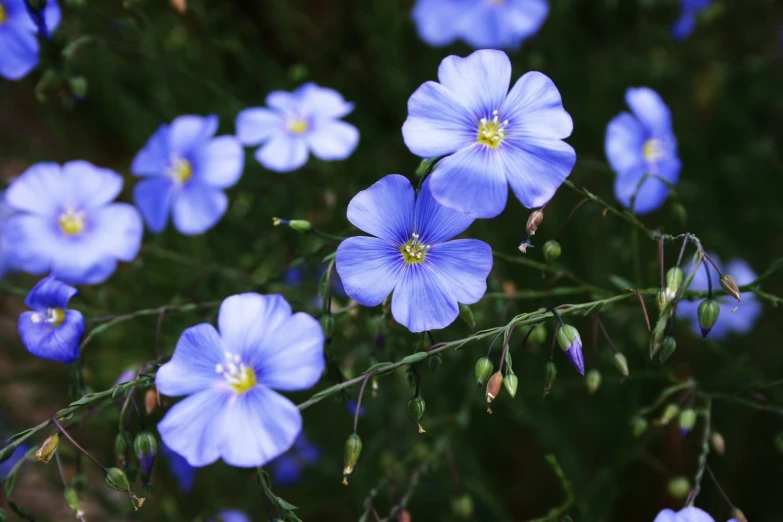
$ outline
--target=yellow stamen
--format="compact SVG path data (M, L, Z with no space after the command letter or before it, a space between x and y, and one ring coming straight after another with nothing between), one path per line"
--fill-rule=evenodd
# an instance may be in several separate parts
M301 120L297 120L292 122L288 124L288 130L294 133L298 134L302 134L308 129L308 125L306 121Z
M643 155L646 161L650 162L654 162L658 161L663 158L664 153L662 144L660 140L652 138L646 141L643 146Z
M508 124L508 120L500 121L498 111L494 110L491 119L483 118L479 121L479 125L477 137L477 141L482 144L493 148L497 148L506 136L506 127Z
M0 3L0 24L6 22L8 18L7 11L4 5Z
M242 394L250 390L255 387L257 382L254 370L250 367L247 367L241 372L236 380L230 383L231 386L238 394Z
M190 162L184 159L177 159L172 167L170 171L171 176L179 183L182 184L186 182L191 178L193 174L193 170Z
M412 239L399 247L401 253L406 264L422 263L423 262L430 247L430 245L424 245L419 240L419 234L413 232Z
M59 218L59 224L62 230L66 235L71 236L80 234L84 231L85 223L84 214L81 212L75 212L69 210L61 214Z
M65 310L58 307L48 308L45 312L41 313L36 312L31 315L31 319L33 323L39 323L43 322L56 327L60 326L65 321Z

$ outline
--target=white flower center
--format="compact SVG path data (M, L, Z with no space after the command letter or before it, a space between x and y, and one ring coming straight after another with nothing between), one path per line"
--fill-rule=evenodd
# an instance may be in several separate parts
M217 374L221 374L232 388L239 394L243 394L256 386L256 376L253 368L246 365L241 361L241 357L237 354L233 354L230 352L225 352L225 359L224 363L218 363L215 368Z
M44 312L35 312L31 314L31 321L36 324L44 322L43 323L49 324L56 327L61 325L65 319L65 310L58 307L52 307L54 308L49 308Z
M421 263L424 261L427 251L430 249L431 245L425 245L421 242L417 233L413 233L411 239L400 247L403 258L408 265L416 263Z
M499 110L493 110L491 118L480 118L478 130L477 141L492 148L497 148L506 136L506 128L509 124L509 120L499 121Z
M85 215L83 211L70 210L66 210L61 213L58 219L58 222L61 229L67 236L79 235L84 231L85 225Z
M662 140L654 138L650 139L646 140L643 146L643 156L648 163L655 163L664 158L665 150Z

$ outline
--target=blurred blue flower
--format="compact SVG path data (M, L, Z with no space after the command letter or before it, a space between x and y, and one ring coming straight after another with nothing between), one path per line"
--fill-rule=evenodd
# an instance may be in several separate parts
M757 296L750 292L743 292L741 304L735 313L731 311L737 304L736 300L727 295L714 298L720 303L720 311L717 322L710 331L709 338L718 340L724 338L730 333L743 334L751 330L757 321L763 310L761 302ZM725 266L716 255L709 254L722 271L733 276L739 286L751 283L757 279L757 275L745 261L737 259L729 261ZM701 330L698 319L698 308L700 301L683 301L679 302L677 309L678 316L689 321L694 332L701 334ZM702 265L694 276L688 289L696 291L708 291L707 275ZM703 264L708 266L713 289L717 291L721 289L718 275L706 259ZM684 267L685 274L689 274L692 267L692 262Z
M97 284L103 282L115 271L118 261L131 262L139 252L144 227L137 211L132 205L112 202L122 189L123 181L120 175L110 170L97 167L85 161L72 161L60 166L53 163L40 163L32 166L12 183L6 192L6 202L16 213L9 218L5 231L9 247L15 250L19 268L34 274L41 274L49 271L58 279L71 284Z
M136 379L138 370L138 366L133 368L128 368L121 373L115 382L113 386Z
M195 483L196 468L190 465L185 458L164 444L161 444L161 452L166 462L180 489L184 493L188 493L192 490Z
M0 0L0 76L10 80L18 80L25 76L39 63L39 46L36 36L36 31L40 31L45 38L58 26L61 16L61 12L56 0L48 0L43 10L34 12L36 20L34 20L24 0Z
M681 15L675 23L672 29L674 38L678 40L682 40L688 37L694 31L698 14L709 7L711 0L681 0Z
M0 464L0 482L4 481L8 476L11 471L24 457L30 447L24 444L20 444L14 451L9 458Z
M486 290L486 279L492 267L492 254L490 246L476 239L448 240L461 233L472 223L473 218L437 203L431 192L431 178L425 179L417 198L410 182L403 176L392 173L352 198L347 211L348 220L359 229L376 237L354 237L344 240L337 249L336 267L348 295L360 304L366 306L378 306L393 290L392 313L396 321L414 332L444 328L453 322L458 314L458 303L472 304L480 300Z
M243 512L236 510L231 509L219 512L213 522L251 522L250 517Z
M283 486L290 485L298 481L300 477L302 470L318 461L321 453L318 447L309 442L303 431L296 440L293 446L285 453L270 463L272 478L275 484Z
M145 178L134 187L134 202L140 210L150 230L155 233L161 233L166 227L171 213L177 231L190 235L200 234L215 226L225 213L228 206L228 198L223 190L233 186L240 178L244 165L244 152L238 140L232 136L214 137L218 126L218 118L214 115L203 117L188 115L175 118L171 124L161 125L134 159L131 170L134 175Z
M677 142L672 130L670 111L657 93L649 88L630 88L626 93L626 102L633 113L624 112L613 119L608 125L605 139L605 151L610 164L617 175L615 183L615 194L620 203L630 209L635 194L632 210L639 215L658 209L669 195L669 187L661 179L665 180L669 183L676 184L679 178L681 164L677 152Z
M576 156L573 148L562 140L571 134L573 125L570 115L564 110L559 92L553 82L541 72L529 72L521 77L510 91L511 63L503 51L481 50L463 58L449 56L442 61L438 73L440 83L429 81L420 86L408 100L408 116L402 130L406 145L414 154L426 158L446 157L439 161L430 177L432 194L439 203L474 217L491 218L501 213L506 205L509 184L519 200L528 208L539 207L548 202L574 167Z
M275 91L266 96L267 108L251 108L241 111L236 120L237 136L242 143L249 146L262 145L256 152L255 157L265 168L279 172L288 172L299 168L307 162L309 152L321 160L343 160L349 156L358 144L359 132L354 126L339 120L354 110L353 104L345 101L341 94L334 90L320 87L313 83L306 83L293 92Z
M351 415L355 415L356 414L357 402L356 400L350 400L345 405L347 410ZM359 411L359 415L360 417L365 415L366 411L366 409L362 406Z
M85 327L83 316L79 311L66 309L68 302L78 291L74 288L59 281L50 275L38 282L25 299L25 304L34 311L23 312L19 317L18 330L25 348L32 354L41 358L68 364L78 359L80 354L79 346Z
M694 507L686 507L679 511L677 513L670 509L665 509L658 514L653 522L716 522L713 518L701 509ZM735 518L728 521L729 522L736 522Z
M218 318L219 333L212 325L204 323L187 329L180 338L171 361L163 365L157 373L156 384L160 393L170 396L188 396L169 410L158 426L163 442L186 459L190 465L199 467L207 465L221 458L231 466L254 467L263 465L288 450L301 430L302 418L294 403L272 390L294 391L309 388L317 382L326 366L323 351L324 337L319 321L304 313L293 314L289 305L281 296L247 293L228 297L221 305Z
M548 16L549 8L547 0L417 0L412 12L412 16L421 38L427 43L434 46L445 46L458 39L462 39L476 49L490 48L515 50L519 48L524 40L536 34Z
M6 273L14 270L17 264L16 257L14 250L9 247L6 235L6 226L12 212L6 203L4 193L0 191L0 280L4 277Z

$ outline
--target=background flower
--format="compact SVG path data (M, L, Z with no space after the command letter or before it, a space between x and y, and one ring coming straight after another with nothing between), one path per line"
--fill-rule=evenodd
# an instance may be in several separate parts
M676 39L681 40L687 38L694 31L698 15L702 11L709 7L711 0L681 0L681 15L675 23L672 29L673 34Z
M230 509L231 510L224 510L218 513L214 522L249 522L251 521L250 517L243 512L242 511Z
M24 0L0 0L0 75L10 80L18 80L25 76L39 63L39 46L36 36L38 29L29 12ZM61 12L56 0L47 0L43 15L43 21L48 32L52 32L60 24Z
M41 163L34 165L12 183L6 192L6 202L16 212L8 221L6 228L8 244L16 253L20 269L39 275L49 270L58 279L73 284L97 284L103 282L115 271L118 260L128 262L135 258L139 250L143 232L142 222L136 209L128 204L112 202L122 189L123 178L111 170L99 168L85 161L72 161L60 166L53 163Z
M12 213L5 201L5 196L4 192L0 192L0 280L7 273L15 269L17 263L14 250L9 247L6 237L6 225Z
M665 509L658 514L653 522L716 522L709 514L699 508L690 506L684 508L677 512L670 509ZM732 519L727 522L736 522L736 520Z
M134 201L140 210L150 230L156 233L162 232L168 223L169 213L173 214L174 225L183 234L200 234L215 226L225 213L228 206L228 199L223 190L233 186L240 178L244 165L244 152L238 140L232 136L214 137L218 124L218 118L214 115L203 117L189 115L177 117L170 125L161 125L134 159L131 170L134 175L146 178L134 187Z
M16 448L8 459L3 462L0 462L0 482L3 482L16 465L22 460L27 452L31 448L25 444L21 444ZM3 447L5 447L4 443Z
M431 190L438 203L475 217L491 218L501 213L505 206L509 184L519 200L528 208L540 207L550 199L571 171L577 159L573 148L561 140L569 136L573 128L571 117L563 108L560 93L548 77L538 72L530 72L522 76L510 91L511 65L505 52L483 49L463 58L450 56L443 60L438 71L439 83L429 81L420 86L408 100L408 116L402 128L405 143L414 154L426 158L446 157L438 162L431 176Z
M299 479L304 468L311 466L319 460L321 455L320 449L316 446L309 442L304 432L301 432L294 444L287 452L270 463L270 467L273 481L274 484L284 486L296 483Z
M626 93L626 102L633 113L624 112L613 119L608 125L605 139L605 151L610 164L617 175L615 183L615 196L627 208L631 209L638 214L648 213L659 208L669 195L669 187L662 179L671 184L676 184L679 178L681 164L677 152L677 142L672 130L670 111L658 94L650 88L629 88ZM647 176L640 187L640 183L646 174Z
M184 493L188 493L192 490L195 483L196 468L190 465L185 458L174 451L164 444L160 444L160 448L164 459L167 463L170 471L175 478L179 488Z
M313 83L306 83L293 92L275 91L266 96L267 108L249 108L240 112L236 120L237 136L244 145L263 145L256 151L255 158L266 168L280 172L288 172L299 168L306 163L309 151L321 160L342 160L350 156L358 143L360 133L354 126L339 120L353 111L353 104L346 102L337 91L320 87Z

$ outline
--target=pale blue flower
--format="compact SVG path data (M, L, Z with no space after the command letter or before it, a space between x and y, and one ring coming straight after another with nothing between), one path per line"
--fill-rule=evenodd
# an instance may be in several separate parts
M714 518L699 508L690 506L684 508L677 512L670 509L666 509L660 512L656 517L653 522L715 522ZM729 522L736 522L735 518L728 521Z
M673 35L677 40L682 40L688 37L694 31L699 13L709 7L711 0L681 0L681 15L675 23L672 29Z
M212 325L204 323L187 329L181 336L171 360L160 368L155 379L159 393L170 396L189 396L170 409L158 426L162 440L171 449L185 458L191 466L201 467L221 459L230 465L241 467L262 466L289 449L301 431L302 419L299 411L293 403L273 390L293 391L309 388L317 382L325 367L323 351L324 336L318 321L304 313L293 314L289 305L281 296L248 293L228 297L221 305L218 317L219 333Z
M18 80L24 77L39 63L39 46L36 36L36 32L40 32L46 37L58 26L61 16L61 12L56 0L48 0L44 8L39 11L33 11L34 19L24 0L0 0L0 76L10 80Z
M288 172L299 168L306 163L310 152L320 160L343 160L350 156L358 143L360 132L353 126L339 119L353 111L353 104L345 101L341 94L334 90L320 87L313 83L306 83L293 92L275 91L266 96L267 108L250 108L240 112L236 120L237 136L242 143L249 146L261 145L254 156L265 168L279 172Z
M132 205L112 202L122 190L123 181L120 175L110 170L97 167L85 161L72 161L60 166L53 163L40 163L32 166L12 183L6 192L6 202L15 213L8 220L5 231L9 247L15 252L19 268L33 274L42 274L48 271L58 279L71 284L97 284L106 280L115 271L118 261L131 262L138 254L143 233L143 224L137 210Z
M214 137L218 126L218 118L214 115L203 117L188 115L175 118L171 124L161 125L134 159L131 170L134 175L144 177L134 188L134 201L152 232L161 233L166 227L171 213L175 227L182 233L190 235L200 234L215 226L228 209L228 198L223 191L237 183L242 173L244 165L244 152L238 140L232 136Z
M474 217L491 218L501 213L506 204L509 183L518 200L528 208L540 207L550 200L572 169L577 158L573 148L561 140L571 135L573 124L570 116L563 108L560 93L548 77L538 72L529 72L521 77L509 92L511 65L506 53L494 50L480 50L464 58L450 56L443 60L438 71L439 83L429 81L420 86L408 100L408 117L402 128L404 140L411 152L424 158L446 157L439 161L430 177L432 194L439 203Z
M658 94L650 88L628 88L625 99L632 112L623 112L612 120L607 127L605 142L605 149L610 165L617 175L615 183L615 195L622 205L638 214L648 213L659 208L669 195L669 187L663 180L671 184L676 184L679 178L681 164L677 152L677 142L673 133L670 111Z
M480 300L486 291L486 279L491 269L493 260L491 248L484 242L473 239L449 240L464 231L474 219L440 204L432 197L430 177L424 181L417 197L411 184L405 177L395 174L386 176L366 190L359 192L348 205L347 219L359 229L376 237L353 237L341 242L336 254L336 267L348 296L364 306L378 306L393 291L391 307L394 319L413 332L445 328L457 318L459 303L472 304Z

